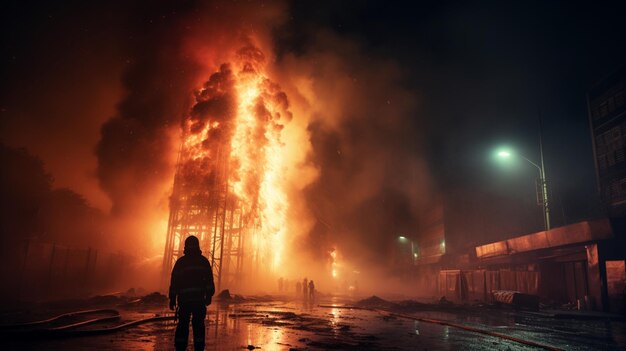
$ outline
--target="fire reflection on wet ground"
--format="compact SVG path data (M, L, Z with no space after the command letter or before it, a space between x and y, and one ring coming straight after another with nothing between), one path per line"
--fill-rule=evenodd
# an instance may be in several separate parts
M270 300L250 300L237 304L214 304L210 306L207 318L207 350L237 350L257 348L270 351L279 350L488 350L500 349L525 350L537 349L516 342L446 326L403 318L380 311L342 308L347 301L334 300L312 303L286 299L284 301ZM570 350L618 349L626 347L626 323L617 321L599 321L559 320L536 315L506 310L424 311L406 313L416 317L443 320L532 341L556 348ZM2 350L79 350L88 349L111 350L172 350L175 323L171 321L143 325L119 333L89 337L43 340L16 340L3 342ZM168 313L161 305L136 309L120 309L122 320L134 320Z

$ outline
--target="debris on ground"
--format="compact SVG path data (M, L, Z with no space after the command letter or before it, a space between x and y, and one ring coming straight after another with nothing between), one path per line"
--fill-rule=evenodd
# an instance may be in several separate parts
M391 308L397 305L393 303L385 300L375 295L374 295L370 297L359 301L355 304L357 307L370 308Z
M453 305L453 302L449 301L445 296L442 296L439 300L439 305L442 306L449 306Z
M575 338L574 342L585 344L580 350L603 349L620 349L623 345L621 339L603 338L608 327L618 330L623 325L597 318L591 319L590 312L580 317L581 311L567 312L567 316L556 315L557 311L550 313L525 312L496 309L485 314L485 309L457 303L447 307L440 305L435 297L427 303L410 300L389 301L374 295L356 303L363 306L377 306L370 309L379 310L378 306L391 306L383 309L390 313L376 311L348 304L341 306L338 302L351 303L351 301L320 301L320 305L303 304L300 300L258 302L254 296L249 296L245 303L227 306L216 304L209 306L208 316L212 325L219 326L208 340L208 348L249 350L280 349L298 351L318 349L331 350L371 350L390 351L439 348L460 349L470 344L478 350L513 349L516 345L513 341L486 339L473 333L450 333L450 337L445 339L440 337L446 331L437 323L416 322L403 316L413 315L419 318L472 324L479 328L487 329L495 324L504 326L512 332L541 330L538 334L548 342L558 346L564 335ZM63 350L100 349L104 350L153 348L159 350L170 349L174 337L173 322L148 324L140 328L131 328L114 336L106 335L63 340ZM140 320L163 312L164 306L136 304L137 308L114 308L119 310L123 322ZM17 340L0 348L30 351L42 349L56 349L56 339L46 343ZM64 313L67 308L62 311L48 310L44 313L38 304L39 315L19 316L12 314L13 319L6 322L16 323L42 320ZM122 296L120 301L159 301L163 295L153 293L134 298ZM85 320L83 318L63 319L52 327ZM594 327L582 333L572 334L571 329L581 330L590 325ZM331 314L324 303L333 303L336 309ZM233 300L238 296L228 292L223 294ZM109 317L103 311L95 316ZM545 325L556 325L546 331ZM91 305L81 309L93 309ZM5 318L0 312L0 320ZM580 321L585 317L590 320Z
M229 289L225 289L221 291L216 297L217 300L231 300L232 298Z
M215 296L215 299L220 302L234 303L238 303L246 301L246 300L247 299L240 295L236 294L231 294L229 290L230 289L223 289L219 294Z
M168 297L158 292L154 292L140 298L140 303L144 304L157 305L165 304L169 301Z
M494 300L499 303L513 306L517 309L526 309L535 311L539 310L539 296L518 292L520 291L500 290L493 290L492 295Z

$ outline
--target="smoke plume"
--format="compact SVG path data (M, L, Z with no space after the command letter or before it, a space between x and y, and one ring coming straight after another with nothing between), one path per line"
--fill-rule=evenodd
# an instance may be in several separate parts
M312 149L309 160L319 171L319 176L304 192L307 204L314 217L314 224L302 246L313 248L313 257L327 260L331 251L336 248L345 259L351 260L359 269L371 264L378 264L388 259L389 250L399 235L415 236L419 224L418 219L421 210L431 197L429 173L422 155L423 128L416 93L404 88L404 71L392 60L369 56L357 41L339 37L329 32L321 31L313 35L312 45L298 55L286 54L279 65L282 69L281 74L292 83L290 94L306 101L306 110L310 117L308 128Z

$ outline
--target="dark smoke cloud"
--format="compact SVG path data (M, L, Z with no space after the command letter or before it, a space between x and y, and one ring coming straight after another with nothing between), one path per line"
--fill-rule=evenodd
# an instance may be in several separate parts
M218 72L212 74L208 81L204 83L203 88L195 93L196 103L192 108L190 114L190 119L194 122L191 132L194 133L202 129L206 123L210 122L211 119L216 122L229 122L234 108L235 101L232 90L234 85L231 66L227 64L222 64Z
M129 66L122 80L127 91L126 96L119 104L117 115L104 124L101 130L101 139L97 146L98 166L97 173L102 187L111 197L113 204L113 213L134 213L136 206L143 205L142 198L167 176L171 167L171 161L166 158L171 154L169 133L171 126L179 125L182 114L186 109L198 69L197 65L183 52L184 22L188 17L191 8L178 3L165 5L156 4L148 9L142 7L136 21L136 27L129 32Z
M177 174L178 185L183 193L199 196L211 196L214 187L221 186L219 162L221 155L228 154L229 150L224 148L229 144L232 137L234 128L233 119L235 117L236 103L233 72L230 65L225 63L221 65L219 70L211 75L209 79L203 85L201 89L195 92L195 103L189 112L189 116L182 121L184 137L198 138L199 143L182 149L179 161L181 164Z
M289 73L302 72L311 79L314 101L310 101L313 112L309 129L313 151L310 159L320 171L319 177L306 191L307 201L317 220L308 236L307 246L317 248L317 257L327 257L332 247L338 247L345 257L362 262L380 262L387 259L388 250L399 235L414 236L418 230L420 213L431 199L430 176L423 157L424 124L420 115L417 93L406 88L405 73L394 61L370 55L354 40L322 31L312 36L311 45L297 56L286 55L283 59Z

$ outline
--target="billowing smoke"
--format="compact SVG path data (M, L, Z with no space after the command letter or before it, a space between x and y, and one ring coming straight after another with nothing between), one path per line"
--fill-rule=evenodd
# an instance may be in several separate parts
M405 88L403 71L391 60L369 56L356 42L324 31L314 34L313 44L298 55L286 55L279 64L282 76L291 81L290 97L296 102L298 96L304 101L310 120L308 127L312 149L309 160L319 171L319 176L304 192L307 204L314 217L314 224L301 247L313 248L312 255L319 261L328 264L332 250L336 248L343 260L351 260L351 267L343 267L347 271L364 271L388 262L391 247L399 235L413 236L417 234L419 214L431 197L429 173L423 157L423 121L419 113L418 94Z
M183 8L179 5L163 5L156 3L148 11L143 7L132 16L134 24L128 32L128 67L122 78L126 95L118 105L118 113L101 127L101 138L96 148L98 160L97 174L102 188L112 200L112 214L117 218L119 237L125 241L118 244L121 248L136 249L150 247L145 233L156 228L150 227L143 230L150 221L150 213L162 213L167 206L165 191L167 179L171 178L177 142L172 139L173 131L180 121L181 113L188 105L189 91L193 85L197 68L190 59L182 53L184 28L183 22L189 16L190 8Z

